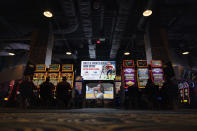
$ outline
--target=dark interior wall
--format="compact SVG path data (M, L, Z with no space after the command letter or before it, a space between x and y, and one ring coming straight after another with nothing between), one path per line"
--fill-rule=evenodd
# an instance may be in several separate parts
M0 59L0 72L3 68L3 60L1 56Z
M12 68L18 65L25 65L27 61L27 55L23 54L19 55L13 56L1 56L0 59L0 71L2 71L9 68Z
M25 65L20 65L16 66L14 68L6 69L1 72L0 73L0 83L2 83L7 82L11 80L18 80L23 78L24 66Z

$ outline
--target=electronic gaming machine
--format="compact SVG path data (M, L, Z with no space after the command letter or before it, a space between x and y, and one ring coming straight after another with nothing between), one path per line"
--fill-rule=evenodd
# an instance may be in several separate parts
M81 76L76 76L75 81L75 89L79 92L77 93L82 94L82 81L83 83L82 78Z
M149 71L148 67L147 60L138 60L137 63L137 74L138 88L145 88L146 85L149 78Z
M39 87L45 80L46 82L47 73L46 69L46 65L44 64L37 64L36 67L33 77L33 82L37 89L39 89Z
M62 67L62 71L60 75L60 81L62 81L62 78L65 77L67 78L67 82L70 83L71 87L72 88L73 88L74 76L73 68L73 64L63 64Z
M179 90L179 94L180 102L182 103L186 103L190 104L190 97L189 90L189 86L188 82L184 81L182 83L181 81L178 85Z
M160 60L152 60L151 63L151 75L152 81L153 81L155 85L157 85L161 88L163 86L164 80L164 75L162 67L162 61Z
M60 64L51 64L50 66L49 64L48 77L50 77L50 82L54 84L54 86L57 86L58 81L59 83L60 69Z
M129 88L127 87L131 86L135 85L136 80L135 79L135 68L134 61L132 60L123 60L123 66L122 70L123 80L123 87L125 88Z

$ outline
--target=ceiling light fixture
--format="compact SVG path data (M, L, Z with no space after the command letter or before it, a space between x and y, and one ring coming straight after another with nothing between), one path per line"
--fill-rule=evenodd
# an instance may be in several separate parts
M130 53L128 52L124 52L124 55L130 55Z
M68 55L70 55L73 54L69 51L65 53Z
M147 16L146 17L151 15L152 14L152 10L146 10L143 12L143 16Z
M181 53L184 55L187 55L191 52L186 51L186 52Z
M14 53L10 53L12 52L8 53L10 56L14 56L16 54Z
M53 17L53 16L52 12L51 12L47 10L48 11L44 11L43 14L45 17L49 18Z

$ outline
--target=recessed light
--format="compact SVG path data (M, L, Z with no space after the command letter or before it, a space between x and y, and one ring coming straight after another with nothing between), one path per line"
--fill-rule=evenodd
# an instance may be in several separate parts
M10 56L14 56L16 54L14 53L10 53L12 52L8 53Z
M128 52L124 52L124 55L130 55L130 53Z
M182 53L184 55L188 55L190 53L187 51Z
M143 12L143 16L150 16L152 14L152 10L146 10Z
M45 17L49 18L53 17L53 16L52 12L48 11L44 11L43 14Z
M70 55L73 54L69 51L65 53L68 55Z

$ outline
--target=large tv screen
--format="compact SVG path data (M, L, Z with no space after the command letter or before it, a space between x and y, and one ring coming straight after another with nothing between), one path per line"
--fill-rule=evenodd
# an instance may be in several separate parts
M113 99L114 97L113 84L111 83L89 83L87 84L86 85L86 99Z
M116 75L116 66L115 61L82 61L81 64L81 75L83 78L83 80L114 80Z

